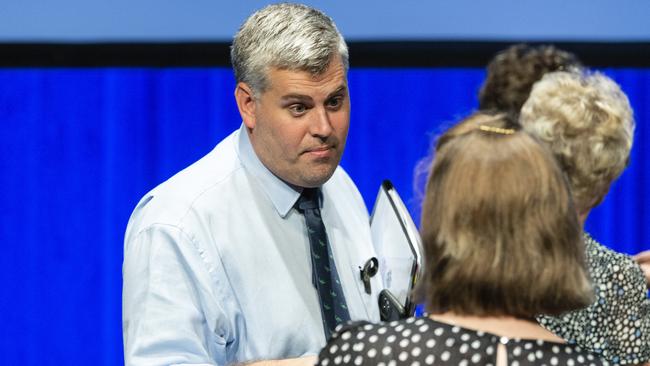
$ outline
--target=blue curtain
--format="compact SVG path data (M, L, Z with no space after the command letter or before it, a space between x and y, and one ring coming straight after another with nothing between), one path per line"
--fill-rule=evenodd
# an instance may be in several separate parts
M217 142L239 126L240 121L232 95L234 84L231 70L223 68L153 69L98 68L94 69L0 69L0 119L2 123L0 193L2 255L0 259L1 292L0 364L47 365L81 364L116 365L123 363L121 332L121 272L123 235L131 210L143 194L208 152ZM342 164L357 183L370 210L382 179L391 179L418 220L417 201L414 197L413 171L417 161L428 154L431 138L475 108L477 90L485 74L481 69L352 69L349 76L352 101L352 120L348 143ZM631 99L638 123L631 165L615 185L605 202L593 212L586 227L598 240L621 252L633 253L650 248L650 201L642 192L650 183L650 149L643 145L650 135L650 69L609 69L604 71L618 81Z

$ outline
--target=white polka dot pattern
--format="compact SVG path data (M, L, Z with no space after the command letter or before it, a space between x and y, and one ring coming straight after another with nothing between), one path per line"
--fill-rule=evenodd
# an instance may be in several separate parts
M608 363L572 344L560 344L538 340L526 340L501 337L489 333L476 331L435 321L425 317L375 325L365 322L351 323L334 333L327 346L320 352L318 366L374 365L385 366L457 365L474 366L496 364L497 345L502 344L506 347L508 364L512 366L551 365L608 365Z

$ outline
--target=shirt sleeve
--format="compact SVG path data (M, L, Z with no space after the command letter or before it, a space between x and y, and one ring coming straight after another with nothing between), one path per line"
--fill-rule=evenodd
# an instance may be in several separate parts
M210 274L202 260L201 255L186 234L177 227L166 225L154 225L134 236L125 246L123 274L123 328L125 365L224 365L226 361L226 332L220 325L225 324L225 314L210 290ZM209 308L203 304L212 303Z

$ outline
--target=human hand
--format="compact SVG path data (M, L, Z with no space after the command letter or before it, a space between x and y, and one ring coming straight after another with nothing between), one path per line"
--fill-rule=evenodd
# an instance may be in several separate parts
M650 250L646 250L632 257L638 263L642 270L645 276L648 288L650 288Z

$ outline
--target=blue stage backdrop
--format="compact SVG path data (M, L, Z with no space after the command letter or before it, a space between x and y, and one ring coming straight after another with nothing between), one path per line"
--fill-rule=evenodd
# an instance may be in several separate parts
M2 211L0 273L3 294L0 298L0 364L43 365L117 365L122 363L121 317L121 274L123 235L131 210L142 195L212 149L215 144L241 124L232 96L234 83L231 71L225 68L159 69L98 68L94 69L0 69L0 150L2 154L0 207ZM348 144L342 163L359 187L370 210L382 179L391 179L418 219L413 187L413 170L416 162L428 153L431 139L443 129L475 109L477 89L485 74L480 69L351 69L349 78L352 100L352 121ZM615 185L606 201L590 215L587 228L598 240L620 251L633 253L650 248L650 200L643 192L650 183L650 149L644 144L650 138L650 70L612 69L604 70L621 84L633 103L638 123L631 165Z

